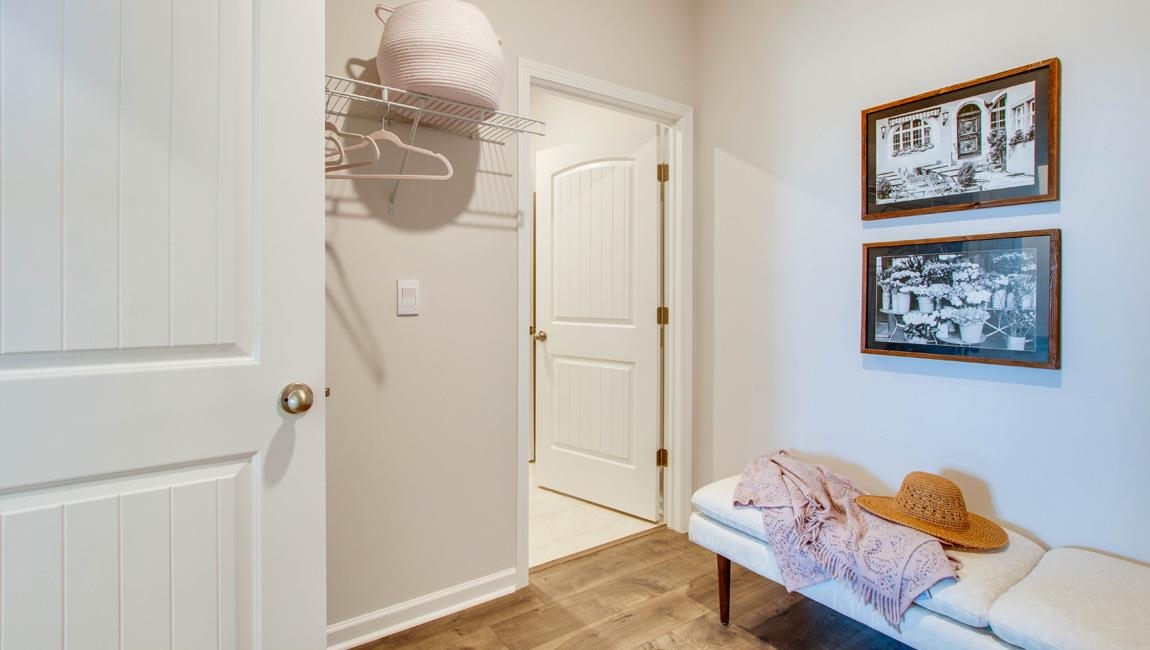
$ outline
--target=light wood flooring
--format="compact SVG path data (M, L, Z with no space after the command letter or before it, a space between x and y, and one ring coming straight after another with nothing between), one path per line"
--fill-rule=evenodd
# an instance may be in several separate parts
M356 650L382 650L391 648L504 650L577 648L588 649L696 650L706 648L776 648L780 650L895 649L907 647L846 617L737 566L732 567L731 625L725 629L719 622L715 554L690 543L684 535L662 528L637 539L531 573L529 586L507 596L362 646Z

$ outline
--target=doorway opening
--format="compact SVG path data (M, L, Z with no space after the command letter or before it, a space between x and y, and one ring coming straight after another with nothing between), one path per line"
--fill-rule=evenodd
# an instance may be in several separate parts
M647 117L547 88L531 88L532 117L549 124L548 136L530 142L530 162L533 185L533 320L529 329L533 342L533 426L528 529L529 565L533 567L647 530L661 522L659 471L655 456L662 445L659 412L661 391L661 331L655 317L661 302L659 269L662 261L658 170L665 134L661 125Z
M689 177L690 107L538 64L520 62L520 112L549 124L547 137L520 143L520 203L524 220L520 238L520 319L524 336L520 350L520 462L517 571L520 584L527 583L527 570L642 534L664 524L681 531L689 512L690 460L689 303ZM668 453L681 463L669 472ZM681 315L670 328L668 313Z

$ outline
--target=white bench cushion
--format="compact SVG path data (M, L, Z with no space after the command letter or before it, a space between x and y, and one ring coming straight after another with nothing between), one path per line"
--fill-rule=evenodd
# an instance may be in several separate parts
M1037 543L1007 528L1009 542L1007 547L993 552L968 552L948 550L948 554L961 562L957 580L949 579L939 582L916 600L915 604L973 627L987 627L989 623L989 613L992 605L1000 596L1024 578L1038 563L1045 552Z
M990 624L995 633L1004 640L1030 650L1150 649L1150 568L1082 549L1059 548L1047 552L1032 572L995 602L990 611Z
M992 552L968 552L948 551L962 562L958 580L946 580L939 583L914 602L929 610L973 627L987 627L989 623L989 611L995 600L1028 574L1043 556L1043 550L1034 542L1008 529L1009 544L1006 548ZM692 500L694 507L711 519L765 542L761 511L756 508L732 506L733 494L740 477L736 475L707 485L697 491ZM777 576L766 576L780 581Z
M710 518L758 539L766 541L761 510L753 507L733 507L733 495L741 475L735 475L712 483L697 490L692 497L692 505Z

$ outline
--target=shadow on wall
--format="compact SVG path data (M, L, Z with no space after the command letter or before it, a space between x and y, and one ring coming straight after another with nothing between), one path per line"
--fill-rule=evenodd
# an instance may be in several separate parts
M993 501L989 484L983 479L957 469L941 469L938 474L956 483L962 491L964 501L968 510L1006 526L1028 538L1037 542L1045 550L1049 550L1050 546L1042 542L1040 536L1029 529L1015 522L1001 518Z
M376 219L392 227L407 231L434 231L446 226L516 230L519 224L515 180L505 149L513 144L502 145L459 137L421 128L416 139L418 146L443 154L451 161L455 174L447 181L402 181L382 180L351 180L351 196L337 197L329 195L329 216ZM402 164L403 151L382 144L381 163L362 170L368 173L397 173ZM411 155L406 171L417 174L439 174L442 170L437 160ZM391 124L388 128L398 132L406 143L409 124ZM342 210L340 204L350 200L357 204L352 210Z
M265 485L270 486L278 485L286 474L295 450L296 430L295 422L297 417L283 412L277 395L275 408L281 419L281 424L273 437L264 460L263 472Z
M806 463L823 465L835 472L848 478L861 488L867 489L877 485L870 491L877 494L893 494L897 490L897 486L892 489L876 476L860 465L846 461L839 458L803 452L792 449L786 449L788 454Z
M345 181L329 188L327 196L327 213L329 217L374 219L399 229L410 231L435 230L457 221L468 209L475 193L479 156L479 142L420 128L416 137L417 146L442 154L449 159L455 172L452 178L443 181L371 179ZM380 162L354 170L354 174L398 174L403 164L405 152L381 139L380 144ZM408 160L404 174L438 175L444 171L440 162L432 158L412 153ZM367 134L379 129L378 123L360 119L349 119L343 128L351 132ZM390 121L386 127L406 142L410 142L410 125ZM340 187L340 192L332 193L332 187ZM350 183L350 191L344 188Z
M377 58L368 59L350 58L345 65L345 73L347 77L360 81L376 84L382 83L378 73Z
M326 274L326 300L329 312L338 320L346 333L348 340L355 349L359 360L366 368L374 384L378 387L384 383L385 375L382 347L373 333L372 322L361 302L358 298L349 279L345 265L339 253L331 242L325 242L325 250L328 261L328 268L333 271Z
M508 148L513 146L513 140L505 144L481 142L475 182L475 191L467 213L488 218L489 225L513 229L517 228L519 211L515 173L512 169L512 163L508 158ZM478 226L478 223L461 223L460 225Z
M332 216L350 216L374 218L397 228L410 231L434 230L449 224L462 226L513 229L518 227L518 209L514 174L506 150L514 141L504 144L446 134L421 125L414 139L414 145L445 155L450 161L454 170L453 178L445 181L401 181L372 179L351 181L354 197L328 196L328 214ZM381 142L381 159L378 164L356 170L355 173L397 174L403 165L404 151ZM348 59L346 75L361 81L379 83L375 59ZM438 174L444 171L437 160L411 153L405 174ZM401 120L389 120L384 124L405 142L412 145L411 125ZM367 120L349 119L343 126L347 131L369 133L379 128L378 124ZM349 210L342 210L342 204L350 200L360 204Z
M1062 370L1054 371L1043 369L925 359L911 359L889 356L863 354L861 366L864 371L891 372L958 379L1051 388L1062 388Z
M953 469L941 469L938 474L952 481L960 487L968 510L997 521L1000 515L994 506L989 485L982 479L961 470Z

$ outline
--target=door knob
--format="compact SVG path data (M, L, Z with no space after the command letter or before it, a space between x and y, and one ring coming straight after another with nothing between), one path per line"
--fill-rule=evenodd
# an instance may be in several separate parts
M301 414L307 412L313 404L314 398L312 389L307 385L303 383L293 383L286 386L282 391L280 396L281 406L285 412L292 414Z
M546 342L548 338L547 332L540 330L531 335L533 339L539 342Z

